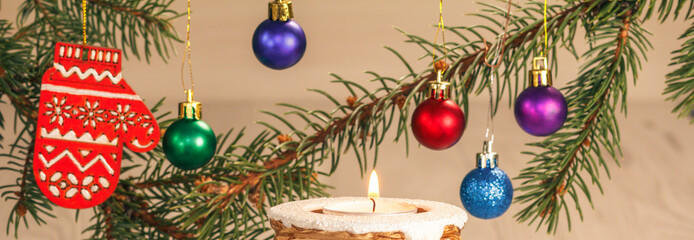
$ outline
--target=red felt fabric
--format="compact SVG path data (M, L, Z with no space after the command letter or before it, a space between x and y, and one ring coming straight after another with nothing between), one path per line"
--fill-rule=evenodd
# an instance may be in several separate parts
M120 50L63 43L56 43L54 66L48 69L43 76L34 154L34 173L38 186L50 201L62 207L78 209L91 207L99 204L108 199L115 189L119 178L123 145L136 152L145 152L151 150L158 144L160 137L160 130L154 116L121 76L121 61L122 55ZM86 49L86 61L82 58Z

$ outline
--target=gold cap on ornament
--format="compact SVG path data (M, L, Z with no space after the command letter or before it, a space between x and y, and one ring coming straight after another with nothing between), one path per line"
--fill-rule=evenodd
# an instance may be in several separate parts
M498 154L494 152L489 152L491 153L477 153L477 162L476 166L480 168L493 168L497 167L498 161Z
M201 120L202 105L201 103L193 100L193 91L194 90L190 89L185 91L185 92L187 96L186 102L180 102L179 105L179 119L184 119L182 118L190 119Z
M293 14L292 4L291 0L276 0L268 3L268 16L270 20L276 21L280 21L284 22L288 21L294 17Z
M427 95L429 98L442 99L449 99L450 95L450 83L445 81L442 81L443 71L438 69L437 74L437 80L428 82L428 90Z
M532 70L529 71L530 82L529 83L532 87L547 86L552 86L551 72L548 68L547 59L546 57L534 57L532 63Z
M498 154L494 152L492 152L491 145L489 142L485 141L483 147L483 152L481 153L477 153L476 158L477 161L476 166L479 168L494 168L498 166Z

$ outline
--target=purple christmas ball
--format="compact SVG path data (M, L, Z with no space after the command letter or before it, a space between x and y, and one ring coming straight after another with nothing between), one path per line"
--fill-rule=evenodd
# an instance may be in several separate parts
M525 132L535 136L547 136L552 134L559 130L563 125L567 117L567 104L565 99L561 92L555 88L550 86L541 86L539 87L529 87L522 92L518 97L515 104L515 117L518 124Z
M297 63L303 56L306 49L306 38L303 30L298 23L293 20L283 21L274 21L268 18L257 27L252 39L252 45L256 58L264 65L270 68L278 70L289 68Z

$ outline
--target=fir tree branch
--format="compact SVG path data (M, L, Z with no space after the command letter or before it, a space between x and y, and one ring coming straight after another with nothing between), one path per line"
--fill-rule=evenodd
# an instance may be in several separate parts
M0 171L7 171L17 175L17 181L0 187L3 191L2 195L5 201L16 201L15 208L10 214L7 229L8 235L12 226L17 238L18 227L30 217L40 225L44 223L44 216L54 217L51 212L54 205L44 197L36 185L33 173L33 141L36 122L41 79L45 71L52 64L55 41L77 42L81 37L81 14L81 10L76 1L66 1L26 0L20 7L16 25L20 28L11 34L11 24L6 20L0 20L0 68L2 72L0 79L0 96L7 95L15 111L15 131L18 136L9 152L0 154L8 163L7 167L0 167ZM121 44L125 51L142 52L149 58L150 47L154 47L163 58L167 58L167 52L172 40L178 40L170 21L180 15L168 8L172 0L128 0L113 3L120 4L119 12L102 5L88 9L88 27L93 27L94 34L90 35L90 43L99 43L104 46L116 45L115 36L125 36L129 38ZM140 39L144 39L144 51L136 49ZM138 7L140 13L122 6ZM0 112L0 124L4 129L3 116ZM103 14L110 11L116 14ZM101 1L106 4L111 1Z
M131 36L122 36L120 40L123 47L130 46L133 53L139 60L140 56L135 40L137 36L145 41L144 47L145 59L149 62L150 52L151 43L165 62L169 56L169 49L172 44L172 40L180 42L170 21L181 16L180 14L168 9L174 0L153 0L149 1L137 0L120 1L106 0L88 0L89 3L108 13L114 21L119 20L124 23L131 22L138 22L139 24L130 26L134 32L127 33ZM114 29L118 26L109 21L98 21L93 21L91 29L110 28ZM117 45L117 36L113 34L110 36L104 36L102 41L108 45Z
M149 12L132 8L112 2L107 2L100 0L88 0L89 3L97 4L97 5L114 10L115 11L122 12L138 17L147 24L159 24L160 22L153 16L149 14ZM170 23L158 25L163 28L167 28L171 27Z
M112 211L110 207L106 206L99 206L102 210L104 212L105 218L105 225L106 225L104 230L105 236L106 239L111 240L116 238L112 235L113 230L113 225L114 225L112 217Z
M583 137L576 142L582 142L582 144L577 145L576 150L571 154L567 163L559 172L555 178L560 180L563 184L558 187L549 189L545 196L564 195L565 185L563 182L567 172L573 164L578 154L583 151L585 146L590 146L590 142L589 138L593 134L592 129L595 125L595 121L604 105L606 103L611 92L615 77L613 76L607 84L607 88L599 98L597 107L593 109L591 115L585 123L578 135ZM614 64L621 58L621 53L623 45L627 42L631 16L631 12L630 11L625 14L623 21L623 25L619 32L618 36L616 39L617 44L615 48L615 53L611 63ZM549 207L543 211L547 212L551 207Z
M28 176L28 172L33 159L33 155L34 141L33 141L28 145L29 153L28 151L24 160L24 164L21 175L21 182L19 186L19 191L15 192L18 198L17 203L14 209L19 217L24 217L27 212L27 208L24 203L26 195L26 185Z
M124 233L133 234L152 234L147 232L144 228L136 229L131 229L131 226L121 224L124 219L137 219L139 223L146 227L151 228L160 233L168 238L179 239L191 239L195 237L192 233L183 230L165 218L160 217L149 211L149 204L143 200L145 199L129 190L129 186L121 187L120 185L117 190L107 202L97 207L100 211L97 217L103 215L104 219L102 228L104 230L96 233L103 236L103 239L133 239L133 237L124 235Z
M33 96L26 90L36 83L32 78L29 78L27 73L31 71L30 68L31 62L29 58L31 51L26 45L25 39L18 38L17 34L11 35L10 32L12 28L8 22L0 19L0 95L7 95L10 101L19 114L29 119L36 119L37 115L34 105L29 98Z
M628 46L632 23L632 9L614 8L612 12L623 14L616 14L621 23L618 27L611 25L610 20L604 20L603 26L596 26L595 32L610 33L612 28L619 27L613 49L609 49L603 44L587 53L598 52L596 58L583 67L582 75L567 88L571 115L563 133L556 134L539 143L529 145L546 148L544 153L537 154L527 153L536 156L528 163L532 166L523 170L518 178L524 180L523 185L515 190L525 192L516 198L517 202L530 204L515 215L518 221L532 223L539 218L538 228L546 223L548 233L556 232L561 211L565 210L570 230L571 219L568 213L568 206L564 197L565 193L569 193L582 219L582 211L578 202L577 188L581 190L592 204L590 193L581 175L586 174L590 176L592 181L600 187L598 180L599 172L597 164L602 165L609 178L609 172L601 154L600 145L616 160L618 153L614 149L619 147L619 135L614 117L614 107L609 105L611 97L615 99L612 103L616 105L619 92L625 94L624 86L626 73L635 60ZM594 162L595 158L599 159L599 163ZM574 128L578 131L568 131ZM567 152L572 154L561 154Z
M154 215L148 212L146 206L140 210L134 212L133 216L141 219L148 225L156 228L161 231L165 233L169 236L175 239L191 239L195 237L192 233L183 232L176 226L170 223L166 223L160 220Z
M52 31L49 31L55 34L59 38L63 38L64 34L61 29L57 27L55 23L57 22L54 17L54 14L49 13L48 9L47 8L43 2L43 0L33 0L35 6L37 10L37 15L40 11L43 17L37 16L37 18L41 18L51 27Z
M679 40L685 40L680 49L673 52L675 55L671 60L670 66L679 66L679 68L671 72L666 75L666 87L663 93L665 95L669 95L666 100L676 102L678 104L673 108L672 112L677 114L677 117L682 118L689 115L694 109L694 71L691 70L694 69L694 49L694 25L693 25L680 36ZM690 119L690 123L694 123L694 119Z
M382 117L383 110L396 106L400 109L404 108L411 97L425 90L423 83L434 79L431 69L427 69L410 83L400 83L396 88L383 90L389 94L379 97L369 94L357 99L354 92L347 100L346 105L342 105L331 112L336 112L340 109L350 109L341 117L331 117L326 126L318 128L314 134L306 134L301 131L295 130L291 134L302 137L297 141L280 141L280 145L275 150L283 149L276 157L262 163L264 167L248 169L242 174L232 172L228 175L220 176L216 171L206 171L199 173L187 173L186 177L174 173L168 178L152 178L131 184L139 187L158 189L168 185L186 185L192 182L199 193L206 194L205 201L209 205L204 208L197 207L190 212L204 212L216 207L221 212L227 211L229 205L242 198L250 197L258 189L263 189L263 185L276 181L278 170L288 168L294 162L304 157L301 153L307 149L325 149L324 144L337 140L336 136L348 135L355 140L348 140L350 145L356 145L356 141L364 141L365 137L360 137L352 132L365 132L354 128L367 124L372 124L375 116ZM464 73L483 66L479 60L485 54L484 49L478 49L461 56L454 61L453 70L445 77L450 78L454 76L453 72L458 72L457 76L464 78ZM526 40L537 34L543 25L536 22L533 26L519 31L507 46L511 49L522 46ZM589 3L583 3L551 16L562 20L568 16L573 15ZM209 216L202 216L196 217L188 216L189 222L198 224L200 220L205 227L214 223ZM469 77L463 84L469 87L474 77ZM269 196L270 192L261 191L258 195L265 193L261 196ZM332 152L340 152L342 148L347 149L347 147L339 147ZM261 204L264 197L256 197ZM212 237L208 235L198 235L198 237ZM279 199L270 199L271 204ZM252 154L260 156L260 151ZM229 183L221 185L220 181ZM247 149L255 149L250 145ZM225 179L235 179L229 182ZM361 102L368 99L367 103ZM192 192L187 194L194 196ZM290 128L295 129L289 124Z
M335 84L343 84L349 95L344 103L327 93L313 89L337 105L333 111L309 110L290 104L279 104L290 109L283 114L264 112L284 125L279 127L267 122L258 122L268 128L246 144L239 143L244 133L220 135L216 157L204 169L183 172L167 164L161 147L145 154L124 152L123 163L133 160L134 166L123 166L122 174L135 168L142 172L140 176L121 180L116 194L96 209L91 226L84 231L93 232L92 239L158 239L162 238L237 239L254 239L268 230L264 212L265 207L289 201L326 195L327 186L319 183L317 175L332 175L345 151L352 150L359 162L362 174L368 166L367 152L374 152L373 165L377 162L378 148L391 126L396 127L396 140L408 140L408 117L410 102L421 102L426 82L434 79L431 67L416 74L406 60L393 49L387 48L403 62L409 73L398 79L367 72L381 87L371 90L333 74ZM590 48L583 56L588 58L578 78L565 87L570 111L565 130L529 146L541 147L543 152L530 154L533 158L517 179L525 181L516 190L523 193L515 202L529 205L516 215L519 221L531 224L539 219L538 226L547 225L548 232L556 232L561 211L565 210L570 229L571 219L564 194L569 194L582 218L578 195L581 191L592 205L592 200L585 176L602 191L599 180L600 168L610 177L604 154L616 160L621 153L618 126L614 115L620 99L622 111L626 109L626 75L630 70L635 76L641 61L633 46L643 54L650 46L636 16L643 16L643 21L656 11L660 20L678 16L686 7L686 1L663 0L639 1L588 0L567 2L565 6L549 5L548 26L551 62L556 67L556 48L564 48L577 57L573 43L579 22L585 27ZM0 187L19 190L22 194L9 196L4 199L24 198L27 211L39 222L43 221L37 213L50 214L51 206L36 188L29 162L33 125L40 77L52 60L52 41L73 41L81 36L79 7L73 1L63 1L62 5L40 0L28 0L17 19L22 23L35 11L35 21L20 28L10 41L35 49L36 60L27 61L37 68L24 70L17 58L7 62L4 57L32 56L31 52L20 54L6 54L0 44L0 76L3 94L7 94L26 126L14 145L24 151L10 153L12 167L7 169L21 176L20 184ZM149 58L149 46L154 46L161 57L166 58L171 41L177 40L169 21L179 15L169 9L170 0L89 0L94 7L89 9L90 32L100 32L102 36L90 36L90 40L105 45L121 46L138 55L142 52ZM467 97L477 87L477 95L489 85L486 76L497 74L482 65L486 45L480 40L484 32L499 33L492 27L481 25L470 27L449 27L450 31L460 37L462 43L446 42L452 66L443 78L453 83L456 101L467 111ZM496 90L500 99L506 90L512 100L523 86L528 58L538 52L542 2L532 2L515 13L504 49L508 54L501 67L506 77ZM403 32L409 41L422 47L428 55L443 48L420 37ZM674 95L683 96L692 88L675 83L691 76L678 72L668 84ZM498 16L506 16L506 11L484 3L486 12ZM499 21L485 15L474 14L490 21L490 25L501 28ZM20 218L13 210L9 226L18 226ZM331 164L329 172L321 172L314 168L325 163ZM305 122L304 128L295 127L289 116ZM145 39L145 51L137 49L137 39ZM117 25L119 18L126 18L130 24ZM683 45L682 56L692 50ZM683 69L689 61L682 57ZM164 129L170 121L160 123Z

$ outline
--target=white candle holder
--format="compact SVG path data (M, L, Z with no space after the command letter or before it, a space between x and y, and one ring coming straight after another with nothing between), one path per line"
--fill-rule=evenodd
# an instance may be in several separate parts
M391 204L397 208L410 206L415 208L414 213L386 214L368 214L368 210L361 214L349 214L339 213L338 215L328 214L324 209L336 206L340 209L353 213L357 212L352 204L361 205L356 208L372 206L369 198L342 197L340 198L323 198L289 202L270 208L267 212L276 235L275 240L297 239L316 240L341 239L381 239L436 240L444 239L451 240L460 240L460 232L467 220L467 214L461 208L445 203L422 200L379 198L377 203L384 202Z

